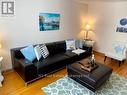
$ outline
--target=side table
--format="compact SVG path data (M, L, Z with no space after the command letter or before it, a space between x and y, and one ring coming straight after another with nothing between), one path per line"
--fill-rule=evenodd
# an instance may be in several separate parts
M94 40L86 39L84 39L84 42L86 46L88 46L93 47L93 46L95 42Z
M3 57L0 57L0 87L2 87L2 82L4 79L3 75L1 73L1 68L2 70L1 66L2 68L2 63Z

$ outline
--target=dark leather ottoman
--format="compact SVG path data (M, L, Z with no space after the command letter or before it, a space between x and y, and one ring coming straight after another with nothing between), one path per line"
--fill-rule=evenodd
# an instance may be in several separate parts
M74 63L70 65L67 66L68 76L84 86L91 90L95 92L110 76L112 72L112 68L109 67L105 65L98 62L95 63L99 65L100 66L91 72L86 71L82 69L81 70L81 65L77 62L75 63ZM84 59L84 60L79 61L82 63L88 62L88 59Z

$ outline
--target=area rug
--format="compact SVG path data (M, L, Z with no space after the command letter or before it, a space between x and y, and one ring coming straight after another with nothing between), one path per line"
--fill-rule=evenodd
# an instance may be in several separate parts
M46 94L47 95L127 95L127 79L118 75L113 73L110 77L108 82L107 80L96 92L93 92L88 89L75 81L70 78L66 76L52 83L47 86L42 88L42 89Z

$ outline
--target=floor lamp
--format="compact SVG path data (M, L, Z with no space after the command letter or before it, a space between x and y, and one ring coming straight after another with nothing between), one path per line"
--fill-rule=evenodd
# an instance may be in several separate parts
M1 42L0 44L0 50L2 47Z
M0 63L3 59L3 58L0 54ZM2 47L1 42L0 44L0 50Z

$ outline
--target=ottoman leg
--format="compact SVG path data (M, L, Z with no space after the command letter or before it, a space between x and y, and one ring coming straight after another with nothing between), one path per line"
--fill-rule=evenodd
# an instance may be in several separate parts
M104 61L105 62L107 57L108 56L105 56Z
M119 68L121 64L121 61L119 61Z

